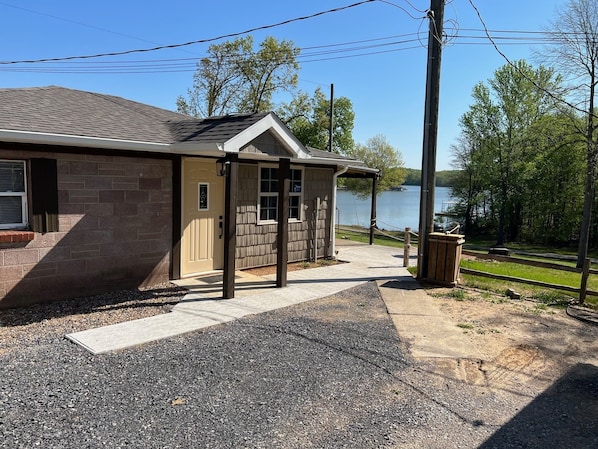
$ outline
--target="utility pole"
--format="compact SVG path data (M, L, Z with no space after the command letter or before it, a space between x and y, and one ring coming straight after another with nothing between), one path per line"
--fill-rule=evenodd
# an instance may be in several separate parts
M431 6L427 13L429 21L428 52L424 122L422 164L419 228L418 247L418 264L417 277L424 280L427 276L427 270L429 254L428 236L433 231L435 183L439 100L441 59L443 30L444 0L431 0Z
M329 134L329 147L328 151L333 153L333 142L334 120L334 84L330 84L330 111Z

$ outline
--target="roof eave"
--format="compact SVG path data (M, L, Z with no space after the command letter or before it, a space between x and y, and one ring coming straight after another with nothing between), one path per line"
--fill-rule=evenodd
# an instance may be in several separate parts
M11 130L0 129L0 141L4 142L27 143L46 145L51 145L105 149L119 149L123 150L165 153L172 153L171 146L166 143L146 142L104 138L58 134Z

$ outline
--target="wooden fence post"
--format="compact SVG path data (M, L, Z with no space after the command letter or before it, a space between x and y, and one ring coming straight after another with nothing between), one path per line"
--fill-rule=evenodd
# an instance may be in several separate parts
M411 229L410 227L406 227L404 233L404 249L403 266L405 267L409 267L410 247L410 235Z
M584 304L586 296L589 273L591 262L591 258L585 258L584 261L582 274L580 290L579 299L579 304L582 305Z

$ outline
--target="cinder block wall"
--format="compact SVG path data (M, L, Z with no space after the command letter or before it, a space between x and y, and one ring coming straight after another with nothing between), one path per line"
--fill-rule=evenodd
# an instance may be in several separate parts
M172 162L168 160L127 157L34 152L30 151L8 151L0 149L0 159L27 159L37 157L57 159L59 208L59 231L43 234L35 233L32 241L17 243L0 243L0 308L20 306L33 303L92 294L124 288L132 288L154 285L167 281L169 276L172 242Z

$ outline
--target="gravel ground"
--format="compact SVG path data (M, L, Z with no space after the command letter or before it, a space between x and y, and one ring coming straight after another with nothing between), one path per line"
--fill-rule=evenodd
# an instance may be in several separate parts
M369 283L323 299L251 317L133 349L94 356L63 338L64 332L85 325L85 320L106 321L115 310L134 314L147 303L153 303L159 314L180 297L176 290L166 289L139 302L116 301L105 310L77 314L76 326L63 324L67 315L19 321L3 315L5 337L26 328L0 356L0 448L123 448L381 448L566 447L597 447L594 433L572 445L555 443L554 434L543 434L547 422L537 422L538 414L525 407L535 399L517 392L497 391L437 376L407 356L374 283ZM533 440L524 438L530 422L538 428ZM53 322L61 323L51 332ZM586 426L594 423L591 414Z

